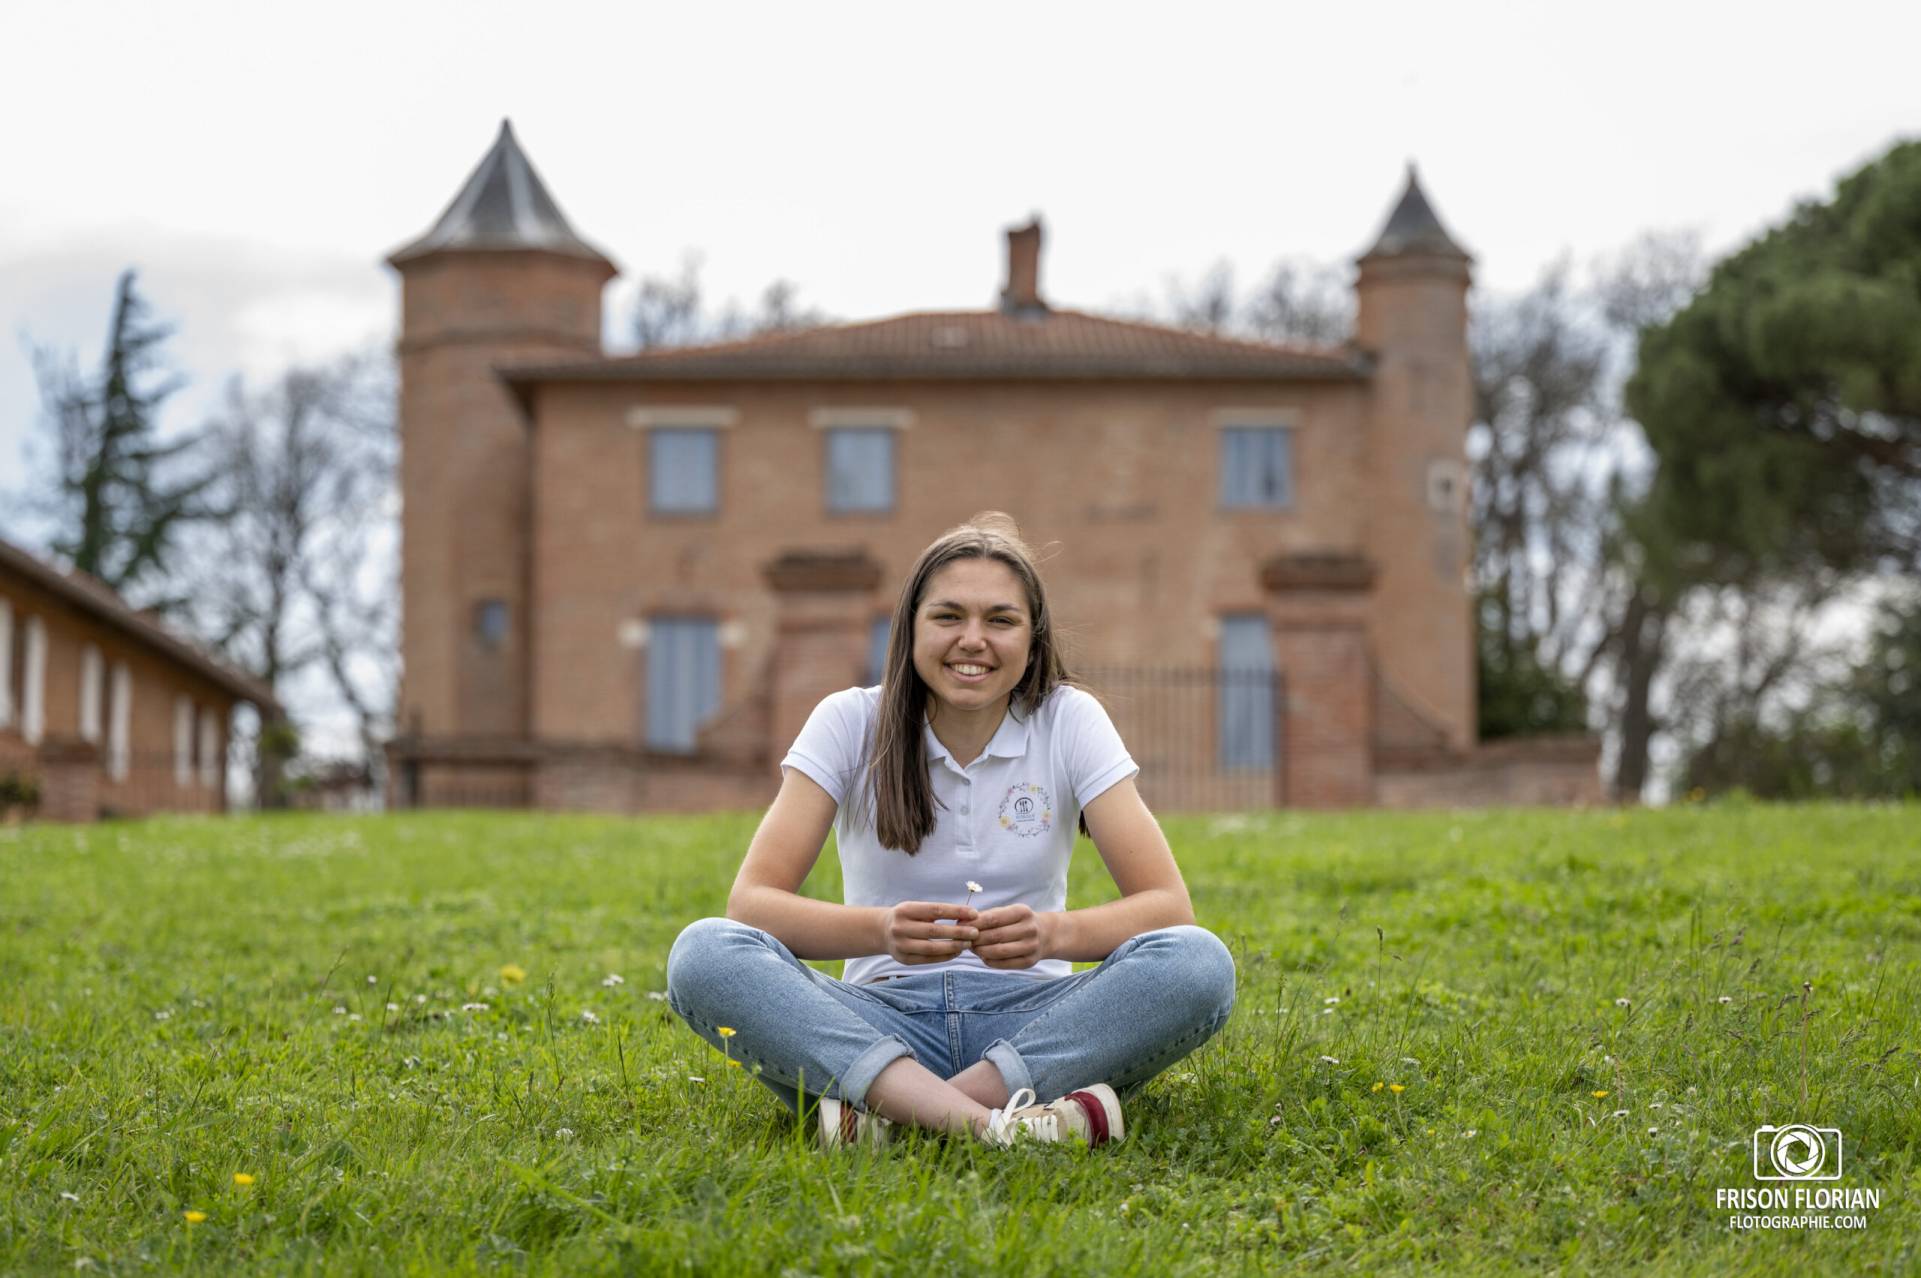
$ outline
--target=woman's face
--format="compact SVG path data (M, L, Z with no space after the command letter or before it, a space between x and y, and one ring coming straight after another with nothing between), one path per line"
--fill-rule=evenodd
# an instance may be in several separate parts
M1032 618L1028 610L1026 592L1016 574L998 560L971 557L948 563L929 579L913 619L913 663L918 674L939 702L962 711L983 710L1005 702L1026 671L1032 642Z

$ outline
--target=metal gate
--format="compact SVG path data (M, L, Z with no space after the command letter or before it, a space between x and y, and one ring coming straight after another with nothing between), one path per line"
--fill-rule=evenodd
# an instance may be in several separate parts
M1147 667L1105 667L1076 672L1076 678L1102 701L1141 771L1136 783L1150 807L1158 812L1266 809L1284 804L1282 761L1284 748L1285 690L1282 674L1274 670Z

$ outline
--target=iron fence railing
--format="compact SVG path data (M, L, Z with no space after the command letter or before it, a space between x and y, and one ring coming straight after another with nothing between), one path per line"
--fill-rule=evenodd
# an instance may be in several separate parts
M1284 682L1273 670L1169 667L1099 667L1076 672L1078 682L1101 700L1141 770L1137 786L1155 811L1219 811L1269 808L1283 804ZM391 794L394 807L527 807L538 803L535 758L422 756L401 750L393 761ZM703 755L673 760L676 767L701 767ZM630 767L649 767L644 751L633 751ZM739 767L739 761L713 758L713 765ZM786 742L769 753L778 759Z
M1101 700L1141 770L1137 784L1148 804L1157 811L1212 811L1268 808L1284 804L1283 775L1285 692L1283 677L1274 670L1158 667L1100 667L1077 672L1080 681Z

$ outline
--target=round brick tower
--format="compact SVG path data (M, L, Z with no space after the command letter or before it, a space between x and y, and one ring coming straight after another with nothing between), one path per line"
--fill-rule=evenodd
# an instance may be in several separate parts
M599 357L601 353L601 294L617 270L606 256L575 234L503 120L496 142L433 228L386 259L402 278L402 318L399 341L402 520L402 678L393 754L397 802L513 804L525 802L529 759L529 438L523 415L494 370L505 364Z
M1356 343L1375 358L1369 449L1373 493L1369 537L1371 555L1378 567L1369 637L1390 692L1441 730L1455 749L1469 749L1477 738L1474 623L1468 577L1472 562L1466 479L1466 442L1474 408L1465 305L1472 258L1453 241L1429 203L1410 164L1405 190L1375 244L1358 261Z

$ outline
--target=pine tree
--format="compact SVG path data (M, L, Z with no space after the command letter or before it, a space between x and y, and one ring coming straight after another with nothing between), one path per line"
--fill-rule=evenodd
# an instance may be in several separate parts
M1832 201L1803 205L1788 222L1716 267L1707 287L1670 321L1646 329L1627 400L1661 463L1645 514L1648 539L1663 552L1662 564L1672 578L1736 582L1817 563L1838 570L1921 566L1921 253L1921 141L1903 144L1840 183Z
M120 593L153 585L167 575L169 556L181 524L206 514L199 501L213 474L180 475L182 465L200 442L191 436L161 442L155 425L161 406L183 383L169 372L160 348L173 330L155 321L136 289L135 272L128 270L119 277L104 360L97 374L87 378L41 351L36 360L44 411L56 436L57 460L54 551Z

